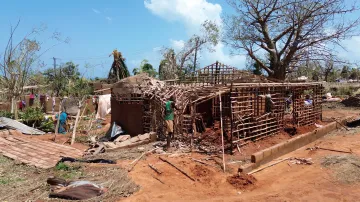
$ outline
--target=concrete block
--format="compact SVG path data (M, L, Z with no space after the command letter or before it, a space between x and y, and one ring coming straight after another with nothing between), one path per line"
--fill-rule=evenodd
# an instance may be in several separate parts
M153 142L157 140L157 134L155 132L151 132L149 133L150 135L150 141Z
M263 150L263 160L265 160L269 159L269 156L270 158L272 154L272 150L268 148L268 149Z
M278 144L270 148L271 150L272 156L277 156L279 153L280 144Z
M256 153L255 153L251 155L251 162L254 163L259 162L263 160L263 152L261 151Z
M250 163L252 164L249 164L242 166L238 169L238 172L244 173L248 173L254 169L256 168L256 164L254 163Z

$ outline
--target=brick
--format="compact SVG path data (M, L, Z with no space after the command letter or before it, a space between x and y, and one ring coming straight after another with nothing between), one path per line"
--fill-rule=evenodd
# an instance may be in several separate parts
M263 160L266 160L270 158L272 154L272 150L270 149L267 149L263 150Z
M242 166L238 169L238 172L247 173L248 173L254 169L256 168L256 164L254 163L250 163L252 164L249 164Z
M254 163L259 162L263 160L264 156L263 152L258 152L251 155L251 162Z

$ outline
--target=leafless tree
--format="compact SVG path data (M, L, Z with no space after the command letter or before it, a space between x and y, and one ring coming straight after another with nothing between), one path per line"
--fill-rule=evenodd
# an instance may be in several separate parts
M51 48L58 44L56 44L45 50L41 52L41 47L42 43L36 40L36 35L44 31L47 27L34 28L28 33L18 42L14 42L15 33L20 23L20 19L15 26L10 28L10 35L4 51L1 56L0 65L0 76L1 74L0 84L6 95L9 101L11 100L11 112L15 113L15 117L17 117L17 111L16 102L22 94L24 85L28 82L29 77L30 73L34 66L38 62L40 57ZM59 33L55 33L51 38L58 40L60 40L60 36ZM67 38L64 42L68 42Z
M348 15L359 9L356 6L356 1L352 2L348 0L255 0L228 0L228 2L235 10L238 14L224 17L225 31L224 42L231 46L234 54L244 51L264 69L268 74L272 78L284 80L288 71L298 63L311 60L323 60L327 58L334 57L334 46L341 46L340 42L345 39L357 35L356 28L360 21L359 18L353 19Z
M198 60L198 53L202 51L205 47L209 51L214 51L214 47L218 44L219 36L219 28L215 22L210 21L206 20L202 25L201 30L201 35L193 35L190 39L185 42L183 47L177 53L171 48L163 48L161 51L164 57L163 64L166 62L171 63L171 68L177 68L177 74L182 74L187 67L192 67L188 70L194 71L196 68Z

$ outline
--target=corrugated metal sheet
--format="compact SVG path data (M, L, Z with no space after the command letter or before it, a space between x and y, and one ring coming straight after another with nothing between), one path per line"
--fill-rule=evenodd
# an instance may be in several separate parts
M42 135L46 133L42 131L28 126L15 120L8 118L4 117L0 117L0 127L5 127L5 128L17 130L25 134L40 135Z

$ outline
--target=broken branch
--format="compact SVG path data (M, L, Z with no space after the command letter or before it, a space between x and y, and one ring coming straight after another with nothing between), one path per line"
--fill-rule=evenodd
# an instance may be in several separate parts
M185 172L173 164L167 160L161 157L159 157L159 159L167 163L176 169L187 177L193 181L195 181L195 179L190 176Z
M149 167L157 173L160 174L162 174L162 172L157 169L157 168L150 164L148 164Z

